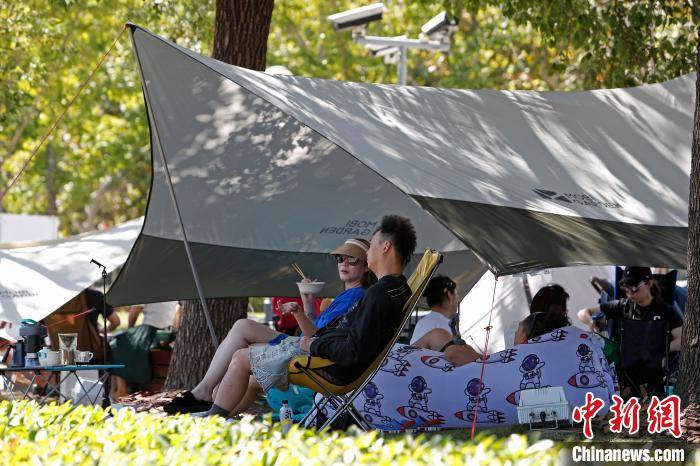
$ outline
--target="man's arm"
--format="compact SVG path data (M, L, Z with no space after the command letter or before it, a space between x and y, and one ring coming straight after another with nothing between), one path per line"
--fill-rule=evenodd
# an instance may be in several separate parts
M117 312L113 312L107 316L107 333L115 329L119 326L121 322ZM98 323L97 329L100 334L104 332L104 328Z
M411 346L428 349L436 351L440 351L444 348L446 344L453 340L452 334L444 329L440 328L436 328L429 331L411 345Z
M310 350L311 344L313 340L311 337L307 336L302 336L299 342L300 348L303 352L310 353Z
M592 328L593 328L593 321L592 316L600 312L600 306L594 306L596 307L587 308L580 310L577 315L581 322Z
M445 358L456 366L461 366L473 362L482 356L470 346L465 344L454 344L445 348L446 345L453 340L453 335L444 329L437 328L430 331L411 345L436 351L444 351Z
M444 352L445 358L456 366L466 365L479 359L483 356L470 346L465 344L455 344L447 347Z
M143 311L145 306L141 305L134 305L130 307L128 315L128 328L130 328L134 326L139 316Z
M329 359L341 366L349 366L363 362L368 355L379 353L382 343L382 331L387 325L387 317L383 310L392 309L391 300L384 292L368 293L360 303L361 308L357 309L357 315L351 326L346 329L333 329L314 339L310 347L312 355Z
M121 323L120 318L117 313L118 312L114 312L107 317L108 324L107 328L108 332L113 330L117 328L120 324Z
M681 347L682 331L682 327L678 327L671 330L671 340L669 346L669 352L676 352L680 351Z
M330 360L341 366L350 366L360 362L358 347L350 329L333 329L333 330L319 337L313 338L310 345L310 354L313 356L319 356Z

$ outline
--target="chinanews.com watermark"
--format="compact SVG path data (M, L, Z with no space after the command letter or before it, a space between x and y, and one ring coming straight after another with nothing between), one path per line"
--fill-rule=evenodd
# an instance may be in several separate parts
M660 443L649 441L642 444L636 443L611 441L591 443L595 436L592 426L593 420L604 407L605 401L588 392L584 404L573 409L572 418L574 422L582 424L582 430L587 442L567 444L572 463L618 463L622 464L639 463L684 464L687 456L693 454L683 449L681 441ZM610 410L611 415L607 421L610 433L636 435L644 424L648 434L666 434L678 440L682 434L680 424L680 398L674 394L662 399L653 396L644 411L639 399L633 397L626 401L617 395L613 395ZM639 420L643 412L646 416L646 421L643 425Z
M611 443L597 445L591 444L574 445L569 447L570 451L570 457L573 463L618 463L622 464L639 463L682 464L686 461L686 451L677 444L671 445L667 444L648 444L633 446L629 444L622 446L617 446Z

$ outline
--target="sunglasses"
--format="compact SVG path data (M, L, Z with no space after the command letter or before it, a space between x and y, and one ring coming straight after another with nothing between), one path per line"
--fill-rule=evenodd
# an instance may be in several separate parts
M633 294L638 292L640 287L645 283L647 282L643 281L634 286L623 286L621 287L624 292L628 295Z
M456 288L456 283L452 281L448 281L450 282L447 282L445 287L443 290L443 294L445 294L449 291L454 291Z
M353 266L358 264L362 262L359 258L351 257L353 256L341 255L334 255L334 257L337 263L340 264L344 263L347 259L348 264Z

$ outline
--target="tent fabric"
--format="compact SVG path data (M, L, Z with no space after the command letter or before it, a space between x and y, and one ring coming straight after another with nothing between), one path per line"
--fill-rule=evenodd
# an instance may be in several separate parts
M383 213L398 213L410 217L417 226L420 250L430 246L446 253L446 267L464 271L476 266L470 249L497 275L551 266L582 264L634 263L643 247L645 262L658 266L684 266L687 237L687 207L695 77L690 75L664 83L633 88L569 93L561 92L473 91L353 83L266 74L232 66L190 51L132 24L132 38L141 73L151 133L154 174L147 214L139 244L109 295L114 304L167 298L167 291L150 283L147 290L137 279L146 273L136 263L167 270L165 282L187 270L173 268L177 246L183 240L160 158L166 159L185 228L207 296L253 294L237 283L249 264L272 289L295 293L287 258L326 253L347 237L370 235ZM251 257L254 263L227 262Z
M143 217L116 226L111 229L54 240L26 243L4 244L0 245L0 320L17 323L24 319L40 320L73 298L84 289L101 279L101 270L89 261L93 259L104 265L108 273L115 270L125 262L142 228Z

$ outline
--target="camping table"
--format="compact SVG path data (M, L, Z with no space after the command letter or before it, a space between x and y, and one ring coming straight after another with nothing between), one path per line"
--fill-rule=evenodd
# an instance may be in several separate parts
M103 384L109 376L111 370L124 368L124 365L114 364L110 365L98 364L88 364L86 365L73 365L57 366L35 367L0 367L0 376L4 381L13 401L29 398L29 393L33 384L37 379L43 381L46 385L45 393L39 397L39 402L44 402L49 397L55 394L58 398L60 402L69 400L69 397L62 393L60 388L62 383L71 377L75 377L82 390L82 395L74 403L79 404L86 396L91 405L97 404L99 390L96 391L94 399L90 397L90 393L96 385L87 390L78 376L79 372L91 370L96 370L101 372L96 381ZM17 389L23 396L17 397L14 392L16 385L11 379L9 375L14 372L32 373L32 377L26 390ZM64 376L59 375L57 384L51 381L53 373L68 372ZM49 372L50 376L46 377L41 372Z

